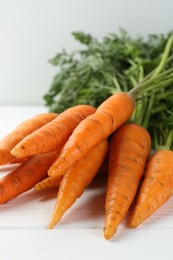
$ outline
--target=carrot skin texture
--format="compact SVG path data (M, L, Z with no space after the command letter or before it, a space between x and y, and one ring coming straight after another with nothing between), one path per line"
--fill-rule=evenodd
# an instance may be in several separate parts
M159 208L172 196L173 192L173 151L161 150L154 153L150 159L147 165L145 176L141 186L135 207L130 220L129 226L134 228L137 227L145 221L149 217Z
M24 162L16 169L0 179L0 204L6 203L8 201L16 197L32 188L35 184L44 179L47 175L47 171L50 166L58 155L58 152L52 152L52 153L36 155L31 157Z
M43 114L39 114L31 118L26 120L21 123L12 131L2 139L0 141L0 165L4 165L9 163L13 161L16 158L10 152L16 145L19 142L26 136L49 122L54 119L59 115L55 113L45 113Z
M34 186L35 190L44 190L50 188L57 187L59 186L62 179L62 176L55 176L53 177L48 177L43 180L40 182L39 182Z
M57 175L61 175L65 174L67 170L71 168L74 163L79 160L89 152L93 147L97 146L100 142L108 137L112 133L121 125L129 119L132 114L134 110L134 100L129 94L121 92L123 93L114 94L100 105L94 114L90 115L77 126L68 140L61 151L60 155L54 163L50 168L48 172L49 176Z
M63 177L63 178L60 184L55 207L51 220L48 227L51 229L58 223L66 211L73 205L77 198L79 198L82 194L87 185L89 185L92 180L96 174L99 168L103 162L105 158L108 151L108 143L105 139L96 147L91 150L84 158L77 162L75 164Z
M109 169L106 192L105 210L105 214L104 235L105 239L111 239L114 235L118 226L122 222L125 217L132 202L136 194L139 182L144 172L145 165L150 153L151 147L151 139L149 134L147 130L140 126L135 124L129 123L122 126L116 131L113 134L110 141L109 158Z
M78 105L68 109L62 113L55 119L41 128L32 133L26 137L19 143L14 147L11 153L17 157L22 157L42 153L50 152L55 150L59 150L64 144L67 140L76 126L84 119L91 114L95 112L96 109L94 107L87 105Z

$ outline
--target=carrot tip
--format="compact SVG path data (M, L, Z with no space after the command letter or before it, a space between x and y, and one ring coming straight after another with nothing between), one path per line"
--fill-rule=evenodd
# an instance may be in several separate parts
M20 157L20 153L18 153L18 151L14 148L10 151L11 155L12 155L16 157Z
M48 226L49 229L53 229L55 227L56 223L54 222L50 222Z
M40 185L35 184L37 185L34 186L34 190L38 191L42 189L41 188Z
M137 228L145 219L146 218L145 215L142 214L141 211L142 213L142 209L141 207L139 208L138 206L138 210L132 214L131 218L129 222L129 227L132 228Z
M106 240L108 240L112 238L116 231L114 231L112 227L107 227L105 228L104 229L104 236Z
M140 223L139 223L136 221L132 221L129 223L129 227L132 228L137 228L138 227Z
M51 169L51 167L48 171L48 176L56 176L57 175L58 177L58 173L57 169L53 168L55 169Z

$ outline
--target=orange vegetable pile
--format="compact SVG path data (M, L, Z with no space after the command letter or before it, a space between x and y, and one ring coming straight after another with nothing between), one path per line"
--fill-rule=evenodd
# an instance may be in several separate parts
M154 71L128 92L118 92L109 97L96 108L89 105L77 105L69 108L60 114L48 113L38 115L23 122L0 141L0 165L19 163L18 167L0 179L0 204L4 203L35 187L35 190L57 187L57 198L55 207L48 226L51 230L61 219L65 213L83 193L85 189L92 181L104 163L108 160L108 169L105 204L105 214L104 235L105 239L111 239L128 212L132 202L137 201L129 222L129 227L137 227L170 198L173 192L173 153L171 149L156 151L150 158L151 150L151 138L147 129L132 119L134 114L142 104L138 101L144 100L150 110L154 105L155 95L165 94L164 90L173 83L173 69L162 70L166 63L173 40L172 35L167 44L159 65ZM173 132L171 129L167 144L173 143ZM145 126L151 113L147 113L145 121ZM137 113L137 118L145 115ZM170 88L168 96L172 93ZM157 101L161 101L158 96Z
M170 198L173 188L173 167L166 172L164 171L165 163L169 162L172 166L173 154L171 151L156 153L149 159L151 148L151 139L147 130L137 124L126 122L130 117L134 108L134 104L130 95L123 93L119 93L107 100L97 110L90 106L76 106L58 115L46 113L32 118L23 122L8 135L3 138L0 142L1 165L11 164L15 162L20 162L18 167L0 179L0 204L4 203L35 187L35 190L57 187L57 201L48 227L53 228L60 220L64 214L75 202L82 194L87 186L90 184L105 161L108 157L108 171L105 206L105 216L104 235L107 240L113 237L119 224L123 221L135 197L137 197L137 202L129 224L132 227L136 227L140 224L167 200ZM116 113L113 113L112 98L117 103L117 98L123 101L123 97L128 100L121 104L122 108L115 106ZM142 179L144 177L141 188L138 195L137 190ZM44 123L35 123L40 121L40 117L42 118ZM124 110L124 116L122 116L120 110Z

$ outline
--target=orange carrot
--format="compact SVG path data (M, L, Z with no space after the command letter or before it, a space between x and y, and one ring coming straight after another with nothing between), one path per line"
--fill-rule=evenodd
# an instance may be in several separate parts
M109 169L107 185L106 194L105 213L104 238L111 239L116 231L117 227L122 221L125 217L130 206L136 194L139 182L144 172L144 168L147 160L150 153L151 145L151 139L149 134L147 130L140 126L136 124L129 123L122 126L113 134L110 141L109 162Z
M131 95L122 92L113 95L103 102L98 108L95 113L89 116L84 120L77 126L68 140L62 149L60 154L56 161L50 168L48 172L49 176L57 175L61 175L65 174L67 170L71 168L74 163L79 160L89 152L93 148L99 144L100 142L104 140L112 133L121 125L130 118L134 110L134 101Z
M173 151L161 150L154 153L150 159L147 165L144 181L142 183L137 200L136 205L132 214L129 226L132 227L137 227L150 216L168 200L172 196L173 192Z
M55 119L41 128L26 137L19 143L15 146L11 152L14 156L21 157L26 156L58 150L62 147L69 137L76 126L85 118L91 114L95 112L95 108L91 106L87 105L78 105L68 109L62 113Z
M62 180L60 184L57 200L53 214L50 222L48 227L51 229L52 228L59 222L63 215L73 204L76 200L76 199L80 197L84 191L85 187L91 182L105 158L108 150L108 144L106 140L104 140L96 147L89 152L83 159L79 161L64 175Z
M34 186L35 190L43 190L49 188L57 187L59 186L62 179L62 176L55 176L53 177L48 177L43 180L40 182L39 182Z
M0 165L4 165L10 163L15 158L10 152L18 142L20 142L23 138L37 129L41 127L57 117L58 114L54 113L45 113L43 114L39 114L35 116L32 118L26 120L19 124L12 132L7 135L1 140L0 141Z
M58 155L58 152L51 152L53 153L42 154L33 156L28 159L24 162L16 169L12 171L0 179L0 204L4 203L16 197L32 188L35 184L44 179L47 175L47 171L50 166Z

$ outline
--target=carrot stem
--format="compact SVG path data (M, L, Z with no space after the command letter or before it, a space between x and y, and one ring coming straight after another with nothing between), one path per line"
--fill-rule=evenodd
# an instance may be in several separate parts
M166 144L165 145L167 150L171 150L171 148L173 141L173 130L170 130L167 137Z
M173 42L173 35L171 35L168 40L166 45L165 50L162 57L161 61L153 74L151 78L153 78L161 72L165 65L167 61L167 59L169 55Z
M167 63L168 57L170 53L173 42L173 35L171 35L168 40L161 60L157 68L151 73L149 79L148 77L143 79L141 83L140 81L138 85L128 92L134 97L134 99L138 92L142 93L143 89L144 89L145 92L147 92L151 89L147 87L149 86L153 83L155 83L152 81L157 79L157 81L160 77L162 78L166 75L168 74L168 78L170 76L172 79L172 74L169 73L172 72L172 69L170 69L161 73L166 63ZM155 88L161 87L159 85L156 85L152 86L152 88L153 90L153 86Z

